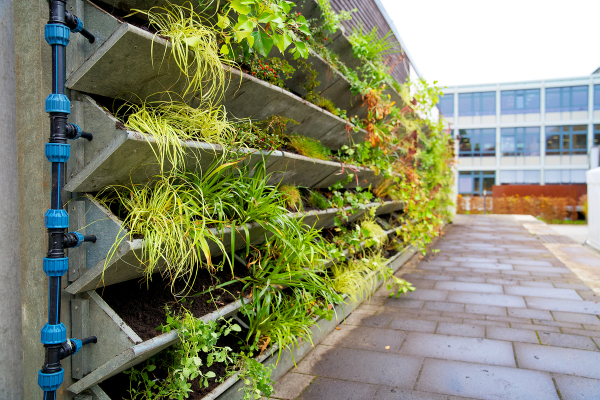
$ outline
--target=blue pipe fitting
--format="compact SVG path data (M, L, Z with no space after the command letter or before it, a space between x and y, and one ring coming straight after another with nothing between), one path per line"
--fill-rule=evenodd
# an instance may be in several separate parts
M62 369L58 372L50 374L44 373L40 370L38 373L38 384L44 392L50 392L58 390L62 383L64 378L64 369L60 368Z
M82 348L83 344L81 340L74 338L72 338L70 339L71 343L75 345L75 349L72 354L73 355L75 354Z
M58 45L67 46L69 42L70 32L69 28L67 26L60 24L45 24L45 39L49 45Z
M61 113L70 114L70 101L66 95L53 93L48 96L45 101L45 111L48 113Z
M68 257L60 258L46 258L46 256L43 260L43 270L47 276L52 277L59 277L65 274L68 270Z
M64 343L66 340L66 328L63 323L60 323L56 325L45 324L41 331L41 343L47 345L54 345Z
M84 235L78 232L70 232L68 233L74 234L77 238L77 244L74 246L72 247L79 247L83 242L84 244Z
M77 19L77 23L76 27L70 30L70 31L74 33L78 33L82 31L83 29L83 23L78 17Z
M73 140L77 139L81 137L82 131L80 127L76 124L71 123L71 124L76 130L76 135L73 139Z
M67 161L70 157L70 144L52 143L46 143L45 148L45 154L49 162L54 162L63 163Z
M46 228L51 229L64 229L68 228L69 224L69 216L65 209L49 209L45 214L44 221L45 219L45 224Z

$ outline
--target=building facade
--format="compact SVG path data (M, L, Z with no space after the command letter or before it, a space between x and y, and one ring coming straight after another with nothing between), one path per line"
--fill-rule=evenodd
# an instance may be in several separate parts
M480 195L484 190L491 191L493 185L528 184L585 184L585 173L590 167L590 151L592 147L600 145L600 76L597 72L589 76L552 80L446 87L439 106L459 142L458 193L465 195Z

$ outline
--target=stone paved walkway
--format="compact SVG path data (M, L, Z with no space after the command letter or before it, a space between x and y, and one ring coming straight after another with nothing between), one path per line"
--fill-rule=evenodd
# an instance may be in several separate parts
M364 304L301 361L275 384L275 399L377 400L432 399L600 399L600 308L596 294L515 218L506 216L459 216L436 245L441 251L429 260L420 261L415 270L403 275L417 287L417 291L399 299L388 299L386 289L380 289L368 304ZM581 247L572 252L574 257L588 250Z

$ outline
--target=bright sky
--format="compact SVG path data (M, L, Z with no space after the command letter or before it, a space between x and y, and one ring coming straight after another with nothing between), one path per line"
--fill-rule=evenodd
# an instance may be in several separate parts
M422 76L429 81L437 80L440 86L564 78L589 75L600 66L600 0L505 0L501 1L481 0L381 0L397 28L399 33Z

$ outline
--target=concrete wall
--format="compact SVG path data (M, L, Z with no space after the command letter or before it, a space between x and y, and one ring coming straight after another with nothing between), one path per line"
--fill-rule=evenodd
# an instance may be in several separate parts
M0 225L4 237L0 242L0 293L2 297L2 305L0 309L0 354L3 361L0 365L0 399L23 399L23 387L22 374L23 360L21 330L21 311L19 235L19 202L17 160L17 131L15 97L15 61L13 11L12 0L0 0L0 37L2 41L0 48L0 144L0 215Z
M24 388L24 396L16 398L33 399L42 398L42 392L37 383L37 374L44 361L44 350L40 340L40 330L47 321L48 287L48 279L42 269L42 260L47 250L47 236L43 218L45 211L49 208L51 183L50 163L44 157L44 146L48 139L50 131L49 117L44 110L44 100L51 91L51 49L44 40L44 27L48 18L48 0L19 0L13 2L16 64L16 121L19 186L19 212L21 284L22 335L23 343L23 364L22 377ZM67 399L72 397L64 389L70 384L70 358L61 361L65 372L65 381L58 393L58 399ZM69 298L63 291L62 320L70 335L70 315Z
M596 168L591 170L587 171L586 175L588 188L587 190L588 202L588 216L587 214L589 236L586 242L589 245L600 251L600 168Z

